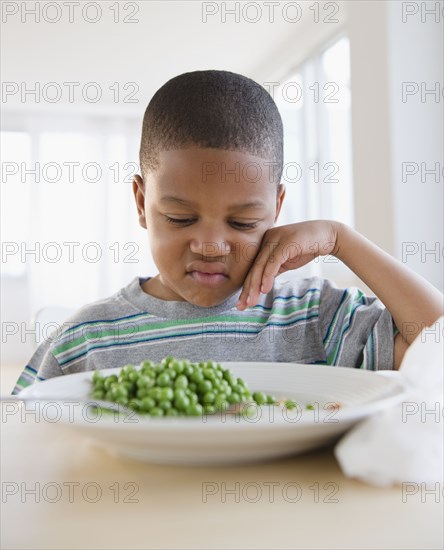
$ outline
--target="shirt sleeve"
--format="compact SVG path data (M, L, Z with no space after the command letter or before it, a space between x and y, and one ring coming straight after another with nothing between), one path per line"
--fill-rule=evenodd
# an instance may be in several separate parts
M56 376L63 375L63 372L58 362L52 352L52 341L43 341L38 347L28 363L23 370L18 379L12 392L12 396L18 394L25 388L33 384Z
M320 297L319 316L320 330L325 351L327 364L373 370L392 370L394 358L394 337L399 332L389 311L377 297L367 296L359 289L354 287L343 289L337 288L331 281L324 279Z

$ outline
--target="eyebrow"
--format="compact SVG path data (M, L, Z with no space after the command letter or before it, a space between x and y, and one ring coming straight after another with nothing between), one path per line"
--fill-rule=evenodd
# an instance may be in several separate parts
M258 200L254 201L251 201L247 203L233 205L228 208L230 210L239 210L251 208L262 208L266 210L267 206L263 201ZM180 204L191 206L196 206L196 204L191 201L188 201L179 197L174 196L170 195L164 196L159 200L166 202L176 202Z

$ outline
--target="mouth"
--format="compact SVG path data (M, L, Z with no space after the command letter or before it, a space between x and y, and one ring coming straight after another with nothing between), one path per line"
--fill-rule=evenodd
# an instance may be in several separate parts
M226 275L222 273L209 273L198 271L192 271L187 273L193 280L201 285L209 286L212 287L221 285L225 283L228 279Z
M186 267L188 274L194 281L200 285L211 287L216 287L224 284L228 280L227 267L226 263L210 261L212 262L204 261L194 261Z

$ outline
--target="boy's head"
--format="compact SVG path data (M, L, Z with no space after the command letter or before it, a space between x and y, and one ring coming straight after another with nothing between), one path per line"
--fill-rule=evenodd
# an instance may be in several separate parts
M143 122L140 159L142 177L136 175L133 185L141 225L148 230L153 258L160 274L146 283L143 290L165 300L184 300L205 307L219 304L240 288L257 253L264 233L272 227L278 216L285 193L284 186L280 184L283 167L283 130L281 117L273 100L265 89L250 79L232 72L209 70L182 74L170 80L157 91L147 107ZM204 277L197 272L221 272L224 276Z

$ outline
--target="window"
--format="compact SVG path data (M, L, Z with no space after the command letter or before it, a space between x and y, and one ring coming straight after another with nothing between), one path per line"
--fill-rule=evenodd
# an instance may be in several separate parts
M351 133L351 108L349 40L344 36L318 52L293 71L273 93L282 117L284 128L284 166L283 181L286 186L286 196L277 226L312 219L330 219L340 221L350 226L354 226ZM348 269L335 258L322 257L298 270L298 275L310 276L315 275L342 279Z
M31 311L35 312L41 307L53 304L77 308L81 304L108 296L129 282L132 276L150 274L155 268L149 253L146 233L138 225L131 184L133 174L138 172L138 148L140 136L140 121L124 120L117 126L111 119L65 120L60 117L43 119L28 116L26 120L11 121L7 126L20 128L20 131L1 131L2 175L1 193L2 215L2 276L24 278Z
M25 132L2 132L1 139L2 176L0 197L1 201L1 228L2 250L2 273L11 276L22 276L25 272L25 264L21 262L19 247L21 242L27 242L30 236L31 196L28 186L21 182L20 168L22 164L29 165L31 158L31 142L30 135Z

